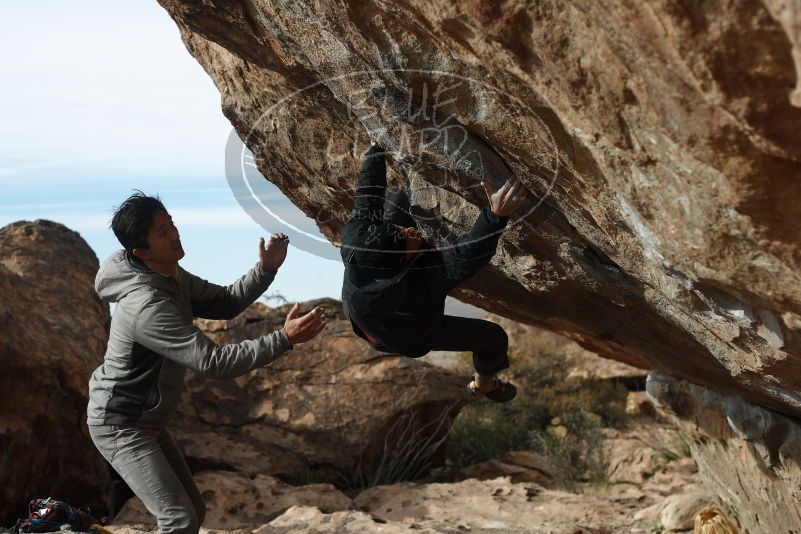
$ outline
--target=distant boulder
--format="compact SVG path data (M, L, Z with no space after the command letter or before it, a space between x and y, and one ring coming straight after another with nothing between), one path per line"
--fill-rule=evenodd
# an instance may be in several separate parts
M4 525L13 524L20 515L27 515L27 501L50 496L77 506L101 502L111 483L106 464L89 437L86 422L89 377L103 360L110 318L108 305L100 300L94 289L94 278L99 266L96 256L79 234L54 221L15 222L0 229L0 360L3 368L0 374L0 478L0 516Z

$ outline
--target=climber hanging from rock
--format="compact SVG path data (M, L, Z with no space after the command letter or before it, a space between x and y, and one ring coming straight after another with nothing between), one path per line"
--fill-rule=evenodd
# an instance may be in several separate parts
M521 206L526 196L524 185L513 176L496 192L490 183L482 182L490 205L483 207L471 230L457 238L455 243L439 250L427 245L409 212L409 198L404 190L387 192L385 152L379 144L372 143L365 155L358 177L355 206L343 232L341 254L345 267L342 294L344 312L351 322L354 332L382 352L393 352L412 357L420 357L433 350L472 351L475 376L466 387L470 394L499 402L508 402L516 396L516 386L495 377L498 372L509 367L507 334L502 327L489 321L444 315L446 294L487 265L495 252L499 238L511 214Z

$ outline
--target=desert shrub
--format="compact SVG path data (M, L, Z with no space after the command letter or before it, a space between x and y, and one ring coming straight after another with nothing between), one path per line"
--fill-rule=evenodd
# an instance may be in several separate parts
M575 423L566 431L559 433L555 431L558 427L549 427L544 430L534 430L529 447L548 458L553 468L551 483L553 487L575 492L580 482L588 482L597 489L608 485L608 460L604 455L601 445L600 418L587 417L578 427Z
M442 472L451 474L465 466L495 458L510 450L532 449L549 458L557 475L555 485L571 489L582 480L603 484L606 477L606 461L601 456L600 429L605 426L616 426L624 420L627 391L623 385L604 380L567 377L571 369L560 355L545 351L533 352L533 347L521 347L526 353L526 357L517 359L508 377L518 385L518 397L508 404L498 404L487 401L479 401L465 407L455 421L447 443L447 469Z
M470 405L464 408L451 429L447 444L447 463L457 468L495 458L509 450L529 448L530 436L527 425L519 425L520 419L528 419L525 414L511 408L507 405L485 404L481 406Z
M420 410L406 409L394 419L385 432L379 446L372 451L366 451L352 469L340 471L338 485L344 489L361 491L374 486L416 480L427 474L433 466L436 454L441 450L448 435L448 427L452 423L455 406L450 406L440 410L433 418L426 420Z
M374 486L416 480L427 474L435 463L435 457L441 450L448 435L448 426L452 423L455 406L448 406L437 411L433 416L425 417L420 410L406 409L390 422L375 446L368 447L352 466L346 468L322 469L318 470L306 467L279 477L282 481L294 486L301 486L320 483L332 483L342 490L355 494Z

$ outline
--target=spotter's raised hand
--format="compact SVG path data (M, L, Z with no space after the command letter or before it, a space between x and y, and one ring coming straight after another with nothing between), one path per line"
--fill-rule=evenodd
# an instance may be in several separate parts
M272 233L266 245L263 237L259 239L259 261L265 270L276 271L283 263L287 255L289 237L282 233Z

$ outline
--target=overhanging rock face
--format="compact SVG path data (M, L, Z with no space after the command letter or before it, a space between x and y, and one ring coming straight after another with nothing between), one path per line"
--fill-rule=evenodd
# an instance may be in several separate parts
M590 349L634 365L659 368L704 385L739 393L752 401L797 416L801 415L801 252L798 245L801 234L801 112L794 60L799 58L801 7L778 0L702 3L671 1L622 3L585 1L502 2L386 1L159 1L179 25L186 47L211 76L221 93L223 110L251 152L259 171L317 223L324 235L335 244L352 207L355 175L370 132L393 153L391 179L410 186L415 213L428 240L443 244L468 228L485 196L477 181L482 176L499 186L510 170L524 182L530 194L520 216L505 232L493 264L459 290L458 297L514 319L563 332Z

